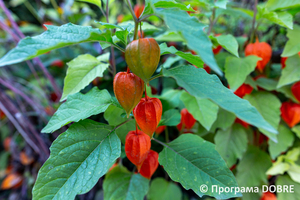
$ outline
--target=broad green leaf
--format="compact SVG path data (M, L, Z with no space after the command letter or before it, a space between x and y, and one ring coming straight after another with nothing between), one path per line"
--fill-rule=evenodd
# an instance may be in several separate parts
M286 35L288 38L289 39L285 45L283 52L281 56L282 57L289 57L294 55L300 52L300 43L298 42L299 40L300 30L300 26L294 25L293 30L288 29L287 31L287 35Z
M76 0L79 1L85 2L93 4L97 6L101 9L102 8L101 5L101 0Z
M220 45L225 49L237 57L239 57L238 52L238 43L234 36L230 35L232 34L228 34L226 35L221 35L216 37L217 40Z
M279 99L273 94L267 92L263 92L261 91L259 92L253 93L244 97L244 99L248 100L258 111L264 118L267 122L277 129L278 126L280 121L280 116L281 112L280 111L281 103ZM267 136L272 140L277 143L277 139L275 134L263 128L259 128L260 131Z
M230 88L234 91L240 87L245 81L247 76L255 69L257 62L258 61L262 59L256 56L248 56L244 58L238 58L229 56L226 60L225 65L225 76L228 81Z
M176 108L174 107L179 107L179 106L181 102L180 97L183 91L182 90L178 90L170 89L168 90L163 92L163 93L160 98L161 99L166 100L171 107Z
M272 22L284 27L291 29L293 29L293 16L289 13L284 11L282 12L268 11L268 9L267 8L263 8L259 6L257 6L258 12L257 18L260 19L267 19Z
M168 57L164 63L163 63L161 67L160 65L157 69L157 72L160 72L161 68L162 67L166 69L171 67L172 65L178 61L182 60L183 59L179 56L174 56L176 57L171 56L169 57Z
M165 111L162 116L161 120L158 126L175 126L179 124L180 122L181 116L178 110L174 109L170 109L170 110Z
M157 8L177 8L184 11L194 11L192 7L189 5L187 6L183 4L179 3L174 0L146 0L145 3L145 7L144 11L142 15L146 15L153 14L156 7Z
M273 79L262 77L260 78L259 78L256 80L256 84L260 87L268 91L271 91L276 90L277 85L277 81Z
M187 109L193 116L196 120L200 122L203 127L207 129L205 130L210 130L211 127L214 122L217 118L218 110L219 107L208 99L205 99L197 98L193 96L186 92L183 92L180 98L183 102Z
M105 200L143 200L145 195L147 194L149 187L149 180L143 177L139 174L135 174L128 171L125 167L119 165L114 168L106 175L103 183L104 199Z
M172 180L179 183L187 190L192 189L195 193L201 197L204 195L212 196L218 199L226 199L237 196L241 196L241 193L234 194L234 192L224 193L219 194L216 190L212 191L212 185L216 185L220 187L237 187L236 180L232 173L227 167L224 161L215 149L215 146L211 143L204 140L198 136L190 134L184 134L166 145L163 150L159 155L159 162L164 168ZM204 184L208 187L208 191L206 193L202 193L199 189L199 187Z
M284 176L279 176L276 181L276 185L279 185L284 186L282 185L294 186L293 193L287 192L278 192L277 196L277 200L299 200L300 192L299 187L300 189L300 183L295 182L287 175L282 175Z
M235 114L240 119L245 121L250 124L269 131L273 133L277 133L277 130L272 127L251 104L247 101L238 97L231 92L228 88L224 87L219 79L216 75L208 75L204 69L198 69L192 66L180 66L163 72L164 76L171 77L177 81L178 85L184 88L192 95L198 98L206 98L211 100L222 108L226 110Z
M179 51L174 47L173 46L169 47L167 47L166 43L162 43L161 45L160 43L161 55L170 54L174 54L181 57L182 58L194 65L198 67L203 68L203 64L204 64L202 60L201 60L199 56L191 54L190 52L187 53Z
M98 23L105 27L105 28L114 29L118 29L125 30L123 27L115 24L102 22L100 21L98 22L97 20L97 24Z
M300 80L300 69L299 71L300 63L300 56L297 54L293 56L288 58L286 61L286 66L282 71L282 73L278 83L277 88L293 83Z
M288 170L287 171L287 172L293 181L300 183L300 166L295 164L292 164Z
M89 191L97 182L99 178L105 174L120 155L121 151L121 142L113 130L113 127L90 120L85 120L74 124L66 131L55 140L50 148L51 153L49 158L39 171L37 180L33 189L33 200L51 200L74 199L77 194L83 194Z
M159 35L154 38L157 41L174 42L184 42L184 40L180 34L180 33L175 32L171 31L167 31Z
M251 187L260 186L261 182L265 184L269 183L268 182L266 172L271 166L272 164L271 159L268 154L258 148L253 146L249 146L247 151L239 163L237 167L237 171L236 178L239 186L242 187Z
M164 178L159 178L161 177L154 179L151 183L149 191L147 197L148 200L182 200L182 193L180 187L175 184L176 183L166 181Z
M67 101L61 105L55 113L50 120L47 125L42 131L42 133L50 133L54 131L71 122L78 122L78 121L89 117L92 115L96 115L105 111L108 107L108 106L112 104L111 96L107 90L100 90L96 87L95 87L86 94L77 93L69 96Z
M267 175L271 175L273 176L281 174L283 174L290 168L290 164L282 161L284 161L284 156L279 156L276 161L276 162L272 164L272 166L266 173Z
M222 157L226 162L228 167L230 167L236 163L237 159L241 159L243 155L246 151L247 149L247 145L248 141L246 132L241 125L235 123L232 127L224 131L225 130L219 130L215 136L214 139L216 147L216 149L220 154Z
M84 54L79 56L68 63L67 62L68 66L67 74L64 81L64 86L63 93L61 98L61 102L62 101L66 99L68 95L74 94L85 88L88 85L97 77L101 77L103 76L103 72L109 67L109 64L100 62L99 60L91 55L87 54Z
M219 108L218 115L216 120L213 124L210 131L214 133L217 128L219 128L223 130L225 130L232 126L236 118L236 116L232 113L225 110L221 108Z
M34 37L27 37L21 40L15 48L8 52L5 56L0 59L0 67L17 63L28 60L43 54L52 50L76 44L87 42L100 41L110 43L112 43L111 34L110 32L102 32L98 29L93 28L89 26L80 26L69 23L61 26L46 25L48 30L42 34Z
M293 127L292 130L297 136L299 139L300 137L300 125L297 125Z
M104 117L108 124L115 127L120 124L123 123L128 120L126 116L126 114L125 110L115 106L116 105L111 105L105 110L104 115ZM125 144L125 140L126 136L129 131L135 130L135 120L130 120L132 121L127 122L121 126L120 126L115 130L122 143Z
M289 0L285 1L279 0L268 0L266 6L269 10L285 9L295 7L299 7L300 5L300 1L298 0Z
M197 53L203 61L205 63L213 70L218 74L223 75L215 60L214 55L212 51L212 44L206 33L205 34L203 30L206 25L202 24L194 17L189 16L186 12L181 10L172 8L173 9L166 9L158 11L157 10L157 14L161 15L164 20L166 24L172 31L176 31L181 33L186 42L188 47L193 50L197 52Z
M269 147L269 151L272 159L274 159L283 152L284 152L293 144L294 140L294 136L291 130L285 126L281 124L280 126L279 124L278 132L279 132L277 137L279 142L276 143L270 140L268 141Z

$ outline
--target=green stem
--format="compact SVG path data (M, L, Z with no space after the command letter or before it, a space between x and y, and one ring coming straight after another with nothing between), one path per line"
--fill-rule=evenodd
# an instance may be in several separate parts
M149 17L154 15L155 14L150 14L148 15L143 16L137 20L140 22L143 21Z
M42 20L32 5L27 1L25 1L24 4L26 7L34 17L38 20L40 24L42 24Z
M168 127L166 125L165 132L165 140L168 144L169 140L169 136Z
M154 138L152 138L154 141L164 146L164 147L171 148L169 146L162 142ZM174 150L173 149L173 151L174 151Z
M213 8L212 11L212 13L209 26L208 33L206 34L210 35L211 31L212 33L213 26L215 22L215 12L216 8Z
M250 43L251 43L255 40L254 39L256 31L255 25L257 12L257 6L258 0L255 0L254 3L254 12L252 24L252 30L250 39Z
M139 21L136 16L133 10L130 0L126 0L131 14L134 20L135 25L134 32L134 40L138 39L137 38L138 30L138 25Z
M163 76L163 74L160 74L156 75L150 78L149 81L149 82L155 79Z

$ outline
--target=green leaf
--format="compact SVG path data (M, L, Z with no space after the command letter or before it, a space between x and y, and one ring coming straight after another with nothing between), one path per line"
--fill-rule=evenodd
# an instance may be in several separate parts
M290 168L290 164L282 161L284 161L284 156L279 156L276 161L276 162L272 164L272 166L266 173L266 174L274 176L279 174L283 174Z
M184 134L165 146L163 150L159 155L159 162L164 168L172 180L180 183L187 190L192 189L195 193L201 197L204 195L212 196L218 199L225 199L237 196L242 196L238 192L235 196L234 192L224 193L219 194L216 190L212 191L212 185L216 185L220 187L237 187L235 179L231 171L227 167L224 161L215 149L215 146L211 143L204 140L198 136L190 134ZM206 193L202 193L199 188L203 183L208 187L208 191Z
M105 28L114 29L118 29L125 30L123 27L115 24L102 22L100 21L96 21L96 23L98 23L105 27Z
M293 127L292 130L295 134L296 132L297 137L300 138L300 125L297 125Z
M276 0L268 0L266 6L269 10L285 9L295 7L299 7L300 5L300 1L298 0L290 0L286 1Z
M300 69L299 71L300 63L300 56L297 54L293 56L288 58L286 61L286 66L282 71L282 73L278 83L277 88L293 83L300 80Z
M230 35L232 34L228 34L226 35L221 35L216 37L217 40L220 45L225 49L237 57L239 57L238 52L238 43L234 36Z
M160 43L161 55L170 54L174 54L181 57L182 58L194 65L198 67L203 68L203 64L204 64L202 60L201 60L199 56L191 54L190 52L187 53L179 51L174 47L173 46L169 47L167 47L166 43L162 43L161 45Z
M277 85L277 81L273 79L261 77L262 78L258 78L256 81L256 84L260 87L268 91L271 91L276 90Z
M162 16L166 24L172 31L176 31L181 33L186 42L188 47L193 50L197 52L201 59L213 70L218 74L223 75L215 60L214 55L212 51L212 44L206 33L205 34L203 30L205 26L202 24L194 17L189 16L186 12L178 9L165 9L156 12Z
M181 116L178 110L174 109L170 109L170 110L165 111L162 116L161 120L158 126L175 126L179 124L180 122Z
M219 108L218 115L216 120L213 124L210 131L214 133L215 132L217 128L219 128L223 130L225 130L232 126L236 118L236 116L232 113L225 110L221 108Z
M84 54L79 56L68 63L68 68L66 77L65 77L63 93L61 99L61 101L67 99L67 96L78 92L86 87L92 81L97 77L103 77L103 73L109 66L109 64L100 62L98 59L88 54Z
M287 172L293 181L300 183L300 166L295 164L292 164L288 170L287 171Z
M300 190L297 188L300 188L300 183L295 182L287 175L283 175L285 176L279 176L276 181L276 185L281 185L281 186L285 185L292 186L293 184L294 191L293 193L285 192L278 192L277 197L278 200L299 200L300 192Z
M89 191L97 182L99 178L105 174L120 155L121 151L121 143L111 126L95 122L91 120L85 120L74 124L66 131L55 140L50 148L51 153L49 158L39 171L37 180L33 189L33 200L74 199L77 194L83 194Z
M232 127L224 131L225 130L218 130L218 131L214 138L216 149L220 154L222 157L226 162L228 167L230 167L236 163L237 159L241 159L245 151L246 153L248 140L246 132L242 126L238 124L234 124Z
M285 45L283 52L281 56L282 57L289 57L294 55L300 52L300 45L298 41L299 41L300 30L300 26L294 25L294 26L293 30L288 29L287 31L287 35L286 35L288 38L289 39Z
M268 141L269 147L269 151L272 159L274 159L283 152L284 152L293 144L294 140L294 136L291 130L285 126L281 124L282 125L279 125L278 131L279 133L277 137L279 142L276 143L270 140Z
M160 41L173 42L184 42L184 40L180 34L180 33L175 32L171 31L165 31L165 32L159 35L154 38L156 41Z
M205 99L197 98L193 96L186 92L183 92L180 98L183 102L188 111L192 114L195 119L200 122L203 127L207 130L210 130L211 127L217 118L218 110L219 107L208 99Z
M101 9L102 8L101 5L101 0L76 0L79 1L85 2L93 4L97 6Z
M104 198L106 200L143 200L145 195L147 194L149 187L149 180L143 177L139 174L135 174L128 171L125 167L121 166L117 166L109 172L105 177L103 184Z
M174 56L176 57L171 56L169 57L168 57L164 63L163 63L161 67L160 65L157 69L157 72L160 72L161 68L162 67L166 69L171 67L172 65L178 61L182 60L183 59L179 56Z
M76 44L87 42L100 41L105 42L112 43L111 34L110 32L102 32L98 29L93 28L89 26L80 26L69 23L59 27L59 26L46 25L48 30L42 34L34 37L27 37L21 40L15 48L8 52L5 56L0 59L0 67L17 63L28 60L43 54L52 50Z
M256 56L248 56L244 58L238 58L229 56L226 60L225 65L225 76L228 81L230 88L234 91L240 87L245 81L247 76L255 69L257 62L258 61L262 59Z
M249 102L238 97L231 92L228 88L224 87L218 77L214 75L208 75L204 69L198 69L192 66L182 66L163 71L164 76L171 77L177 81L178 85L184 88L192 95L199 98L207 98L211 100L218 105L224 109L235 114L239 118L245 121L250 124L267 130L273 133L277 133L277 130L273 128Z
M169 182L162 178L156 178L151 182L150 189L148 193L147 198L149 200L181 200L182 198L182 194L181 189L177 185L172 182Z
M189 5L187 6L183 4L179 3L174 0L146 0L145 3L145 7L144 11L142 15L144 16L147 15L152 14L156 11L153 10L156 8L177 8L184 11L194 11L192 7Z
M258 12L258 14L257 18L259 19L263 19L261 18L267 19L272 22L284 27L291 29L293 29L293 16L289 13L285 11L281 12L269 12L267 8L263 8L259 6L257 6Z
M54 131L71 122L78 122L78 121L89 117L92 115L96 115L105 111L112 102L111 97L107 90L100 90L96 87L95 87L86 94L77 93L69 96L67 101L61 105L55 113L50 120L47 125L42 131L42 133L50 133Z
M260 186L261 182L265 183L266 185L268 182L266 172L271 166L272 164L271 159L268 154L258 148L253 146L249 146L247 151L239 163L237 167L237 171L236 178L239 186L242 187L253 187Z
M105 110L104 115L105 120L110 124L108 125L110 125L115 127L120 124L128 120L125 114L126 113L124 109L119 108L113 105L111 105ZM116 133L122 142L124 145L126 136L129 131L135 130L135 122L136 121L132 120L120 126L116 129Z
M267 122L277 129L278 126L280 121L280 116L281 112L280 111L281 103L279 99L273 94L266 92L261 91L259 92L253 93L249 95L247 95L243 98L249 101L251 105L253 105L264 118ZM272 140L277 143L276 135L263 128L259 128L260 131L267 136Z

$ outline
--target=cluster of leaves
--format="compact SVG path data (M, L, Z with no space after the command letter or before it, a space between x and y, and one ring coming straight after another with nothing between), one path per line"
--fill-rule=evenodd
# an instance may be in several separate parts
M115 68L111 62L117 54L121 61L117 66L119 70L124 70L122 53L127 44L132 40L135 30L135 22L125 15L116 23L91 22L96 28L69 23L59 26L47 25L47 31L40 35L22 39L17 46L0 59L0 66L10 65L29 60L55 49L88 42L99 42L104 51L101 55L81 54L69 62L61 98L62 103L42 131L44 133L52 133L67 125L68 129L57 137L50 147L51 154L40 170L33 191L33 199L74 199L76 195L88 192L97 184L99 179L105 175L103 183L104 199L143 199L146 194L148 199L179 199L189 194L180 189L191 189L199 196L207 195L220 199L224 199L242 196L233 192L220 193L211 189L213 184L222 187L259 187L263 184L295 185L295 189L300 184L299 173L299 125L290 129L280 117L281 102L289 100L299 103L291 91L292 84L300 80L298 66L300 59L298 53L300 49L297 40L300 28L293 24L293 17L297 17L300 4L296 1L287 1L283 3L277 0L270 0L266 3L259 4L254 12L245 8L237 7L235 3L229 4L226 0L212 1L207 0L199 1L177 2L170 0L146 0L144 11L140 18L146 20L141 23L141 29L147 36L151 36L160 42L162 61L147 89L149 95L159 98L163 105L163 115L159 126L166 126L164 133L155 135L153 145L159 153L159 162L161 166L151 181L128 170L133 168L124 155L124 145L126 134L136 128L132 115L128 120L123 109L112 95L111 83ZM279 26L287 35L288 39L281 56L288 57L285 69L276 63L276 57L270 61L263 73L255 70L256 64L261 58L254 56L245 57L243 52L246 40L250 38L230 31L241 27L230 27L228 23L233 20L250 25L255 15L256 26L242 27L244 32L248 32L255 27L256 33L266 32L261 39L270 42L269 32L277 39L283 34L277 31ZM180 123L180 111L183 107L187 109L197 121L196 125L185 134L177 130L175 126ZM254 90L242 98L233 94L244 84L250 85ZM278 193L278 199L298 199L298 194ZM102 83L97 87L92 88L90 83L98 77L102 77ZM258 199L261 194L242 194L244 199ZM102 13L105 6L95 0L83 0L98 6ZM203 183L209 187L207 193L198 189ZM219 45L224 49L215 55L212 50ZM206 33L208 23L210 32L213 27L218 36ZM272 49L284 47L272 40ZM203 68L205 63L212 71L210 75ZM110 46L117 50L116 54L108 51ZM162 179L167 174L174 182ZM111 2L109 6L114 8L115 2ZM270 30L260 30L266 26ZM109 170L117 162L117 166Z

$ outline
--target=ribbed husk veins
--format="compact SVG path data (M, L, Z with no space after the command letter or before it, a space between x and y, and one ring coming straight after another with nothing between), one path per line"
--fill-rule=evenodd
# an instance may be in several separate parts
M146 98L142 98L138 105L134 108L133 113L137 123L141 130L145 133L151 137L155 131L161 119L162 111L162 105L160 100L156 98L149 98L149 96L146 100Z
M147 157L143 163L140 170L140 174L144 177L150 179L156 170L159 164L158 159L158 153L152 150L150 150L147 156Z
M137 131L131 131L127 134L125 142L125 152L128 159L137 167L138 171L140 171L140 169L150 150L151 146L151 144L150 137L146 134L139 130Z
M131 112L134 108L139 102L142 97L144 88L144 82L139 77L132 73L124 72L120 72L116 74L116 75L113 82L113 87L115 95L120 104L125 110L127 114L127 118Z
M158 43L152 38L142 38L144 39L140 39L132 41L129 45L127 45L125 52L125 59L127 64L131 71L147 83L149 82L149 80L154 73L158 65L160 58L160 49Z
M251 55L255 55L263 59L259 61L258 60L256 68L262 73L266 65L270 60L272 55L272 50L271 46L267 43L263 42L259 42L257 39L255 43L248 44L245 49L245 54L246 56Z

